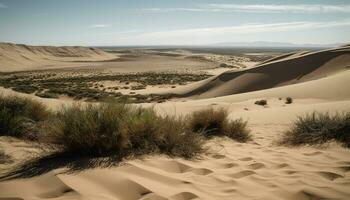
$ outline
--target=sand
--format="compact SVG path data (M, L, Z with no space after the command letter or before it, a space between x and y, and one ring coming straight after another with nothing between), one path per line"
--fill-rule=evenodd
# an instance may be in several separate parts
M103 61L118 58L118 56L111 54L105 52L99 49L87 47L69 46L56 47L50 46L33 46L23 45L8 43L0 43L0 72L20 71L35 70L47 69L56 68L62 68L75 66L76 67L84 65L84 62L89 61Z
M300 83L323 78L339 73L343 72L349 69L350 57L350 47L340 47L338 48L310 53L304 52L300 52L283 55L265 62L250 69L238 71L227 71L203 82L199 86L197 85L181 93L182 96L194 98L208 98L224 96L243 93L260 90Z
M179 93L187 91L195 91L183 98L176 99L160 104L142 104L142 106L153 106L161 114L183 115L195 110L211 107L217 108L221 107L229 110L231 119L242 118L248 120L253 137L253 141L243 144L224 138L217 138L207 142L208 151L197 160L186 160L178 158L170 158L158 155L126 161L122 166L88 169L71 174L63 173L65 168L59 168L32 178L10 180L0 182L0 199L46 199L50 198L67 200L72 199L118 199L122 200L145 199L171 199L175 200L196 199L285 199L289 200L328 199L350 199L350 150L333 143L322 148L309 146L295 148L278 146L276 142L297 116L314 111L330 112L330 113L350 111L350 94L349 90L350 72L348 68L350 61L348 47L311 53L307 52L292 53L266 62L254 68L239 72L226 72L213 78L171 90ZM38 151L32 144L6 137L0 137L0 145L4 151L15 158L12 164L0 164L1 169L5 170L14 166ZM60 105L73 103L69 101L31 97L42 101L53 109L57 109ZM266 107L255 105L254 101L265 98L268 103ZM287 96L293 97L293 103L288 105L284 103ZM0 89L5 94L14 94L10 90Z
M181 70L185 72L200 69L209 69L217 67L218 63L210 60L200 60L188 58L186 55L174 56L171 54L163 54L146 50L136 50L136 52L126 53L107 52L100 49L90 47L68 46L59 47L47 46L33 46L8 43L0 43L0 72L30 71L39 70L72 69L78 70L82 69L87 70L102 70L110 72L123 73L128 73L156 71L179 71Z

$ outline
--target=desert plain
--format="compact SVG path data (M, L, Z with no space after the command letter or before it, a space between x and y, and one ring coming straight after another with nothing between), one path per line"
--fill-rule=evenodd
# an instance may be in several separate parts
M169 199L178 200L203 199L350 199L350 149L334 141L321 145L288 146L279 144L278 141L299 117L315 111L332 114L350 112L350 45L345 45L327 49L213 49L201 47L122 47L70 47L33 46L5 43L0 43L0 91L4 97L14 95L32 99L42 103L52 111L74 104L97 104L106 97L113 98L117 101L145 108L152 108L161 116L183 116L202 109L214 108L227 111L229 120L241 119L246 121L252 139L243 143L224 137L213 137L205 142L205 151L192 159L156 154L134 157L113 163L97 157L97 163L91 164L87 157L75 158L74 162L80 163L79 167L70 165L70 161L60 162L56 160L38 162L43 153L49 151L36 142L4 135L0 136L0 148L5 156L0 161L0 200L35 199L118 199L122 200L151 199ZM260 104L261 100L265 100L265 104Z

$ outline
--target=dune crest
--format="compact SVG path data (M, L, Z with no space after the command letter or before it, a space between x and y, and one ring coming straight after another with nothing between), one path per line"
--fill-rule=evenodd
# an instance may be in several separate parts
M0 71L17 71L30 69L35 66L38 66L38 69L48 67L54 64L60 64L64 65L65 63L81 61L98 61L109 60L115 58L115 56L99 49L90 47L70 46L63 46L59 47L51 46L32 46L20 44L4 43L0 43Z
M337 48L315 52L299 52L282 55L264 62L254 68L241 71L228 71L214 77L213 77L182 92L181 96L187 97L204 98L210 98L243 93L267 89L314 80L330 76L338 73L343 72L349 68L350 58L350 47L347 46Z

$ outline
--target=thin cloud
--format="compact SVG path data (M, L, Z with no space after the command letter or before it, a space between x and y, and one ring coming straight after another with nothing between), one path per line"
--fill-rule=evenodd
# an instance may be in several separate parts
M135 29L131 30L118 31L114 32L105 32L97 34L96 35L102 36L106 36L110 35L114 36L115 35L120 35L129 34L142 32L142 30L140 29Z
M0 8L6 8L7 6L0 2Z
M307 13L330 13L341 12L346 13L350 12L350 4L339 5L317 4L301 4L289 5L283 4L285 5L269 4L264 5L262 4L202 4L204 5L199 5L195 7L189 8L147 8L143 9L144 11L155 12L175 12L179 11L186 12L264 12L264 13L268 12L272 13L279 12L284 12Z
M94 24L89 27L94 28L105 28L110 27L113 25L109 24Z
M157 37L161 38L168 37L182 37L205 36L216 36L232 34L254 33L265 32L275 32L292 31L312 29L323 28L337 27L344 26L350 26L350 20L343 20L339 21L317 22L310 22L306 21L298 22L273 23L267 24L247 24L235 26L219 27L200 28L190 29L186 29L163 31L153 32L142 34L143 37Z

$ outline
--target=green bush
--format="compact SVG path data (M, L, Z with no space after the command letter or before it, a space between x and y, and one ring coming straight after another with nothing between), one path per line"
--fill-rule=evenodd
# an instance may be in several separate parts
M247 123L240 119L232 121L228 121L228 114L224 109L215 110L212 108L198 111L192 113L189 120L189 126L192 131L197 132L202 132L206 137L215 136L226 136L239 142L245 142L251 139L249 130L247 128Z
M6 96L0 95L0 134L3 135L22 137L26 137L30 139L34 139L37 133L37 129L40 123L45 120L50 116L50 112L47 109L42 103L32 100L28 98L23 98L15 96Z
M171 156L178 156L186 158L191 158L203 151L203 146L204 138L218 135L227 136L240 142L248 141L250 138L249 132L246 127L247 124L241 120L229 121L227 118L227 112L223 110L214 110L212 109L194 112L192 115L183 117L169 116L161 116L156 113L153 108L142 108L106 100L105 103L93 104L77 104L67 107L67 106L54 113L47 110L45 106L38 102L25 98L12 96L8 97L1 96L0 101L0 130L2 134L14 136L26 137L31 136L41 142L53 147L61 153L74 156L100 156L111 155L122 159L126 157L140 155L156 153L162 153Z
M215 110L212 108L204 110L202 110L193 112L191 116L190 115L189 125L192 131L197 132L203 132L206 136L221 135L224 133L224 129L228 121L227 119L228 113L222 109L218 110Z
M60 145L62 151L76 155L102 155L110 153L122 153L123 148L126 146L128 141L126 133L123 126L124 121L124 116L128 115L128 108L126 105L118 104L111 104L103 103L99 105L90 105L84 106L76 104L70 107L63 107L62 110L57 113L56 119L50 122L47 127L48 134L48 138L52 140L51 142Z
M58 145L61 151L67 153L74 155L93 156L109 155L112 154L121 158L133 155L139 155L155 153L162 153L173 156L179 156L189 158L201 152L202 148L202 140L200 135L191 131L186 130L185 121L180 118L158 116L153 109L137 108L123 104L111 103L102 103L94 106L90 105L86 106L77 105L63 108L57 115L56 119L49 123L45 129L49 131L44 141Z
M151 153L158 152L173 156L179 156L189 158L194 156L202 151L202 142L203 144L202 136L186 128L186 119L180 117L170 116L162 117L157 115L153 109L139 109L131 116L132 118L128 124L128 132L130 136L130 147L134 152Z
M335 141L340 143L344 146L350 148L350 112L340 114L339 113L332 115L328 113L323 113L313 112L312 114L308 114L304 116L298 117L297 119L287 132L285 132L280 142L281 144L293 146L308 145L320 145L326 143L330 141Z

